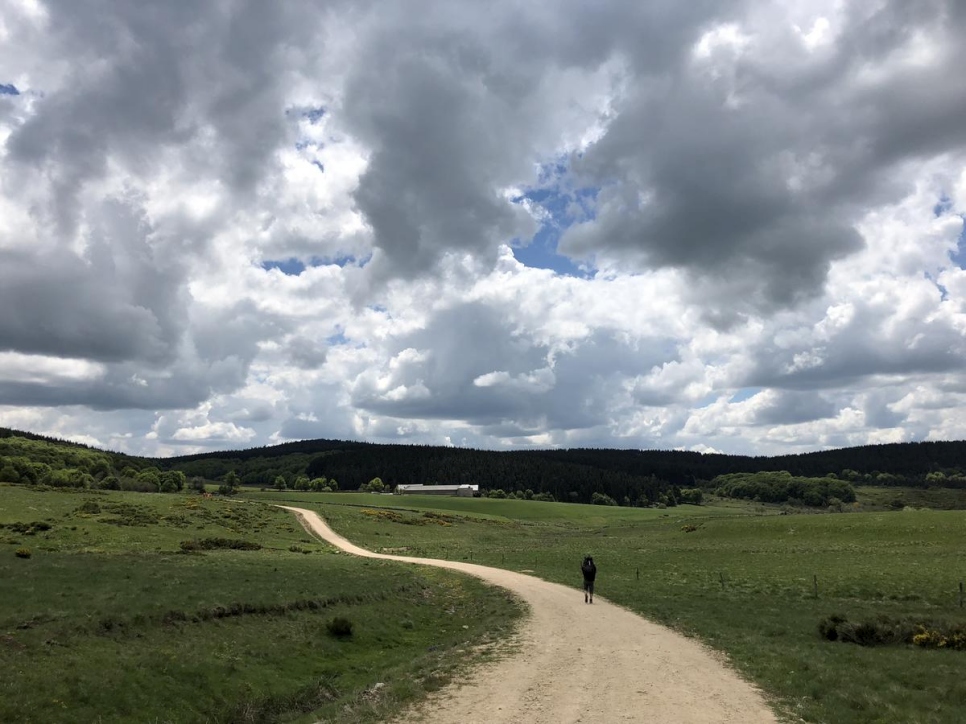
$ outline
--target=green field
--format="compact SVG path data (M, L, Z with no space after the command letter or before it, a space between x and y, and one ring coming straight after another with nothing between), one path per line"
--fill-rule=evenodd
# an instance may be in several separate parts
M966 683L962 676L966 652L920 648L910 645L867 647L823 640L818 633L818 622L833 613L858 622L884 616L928 622L966 623L959 599L959 584L966 576L961 554L966 547L966 512L936 510L832 514L760 515L755 507L681 507L664 510L598 507L525 501L383 496L265 493L251 497L285 499L320 511L341 534L370 549L462 560L533 572L544 578L578 587L580 557L591 552L599 566L598 589L601 595L704 641L727 654L736 667L765 690L782 715L812 722L960 722L966 701ZM393 517L372 514L378 506L396 508Z
M0 722L152 721L165 722L380 721L445 683L475 656L495 655L522 609L511 597L474 579L439 570L347 556L309 538L290 514L265 504L195 496L0 487ZM338 616L354 624L351 637L330 636L327 625ZM212 538L228 546L244 540L253 550L210 548L182 552ZM16 553L28 548L29 558Z

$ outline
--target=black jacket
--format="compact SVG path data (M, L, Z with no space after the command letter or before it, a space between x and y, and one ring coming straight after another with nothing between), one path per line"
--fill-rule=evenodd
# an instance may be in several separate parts
M596 566L591 558L586 558L580 567L585 581L588 582L594 582L596 575Z

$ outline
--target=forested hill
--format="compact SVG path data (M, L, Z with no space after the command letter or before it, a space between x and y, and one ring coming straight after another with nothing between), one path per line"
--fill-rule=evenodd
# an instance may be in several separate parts
M966 487L966 441L908 443L866 446L773 457L757 457L660 450L576 449L560 450L493 451L462 448L381 444L334 440L307 440L239 451L227 451L161 459L139 458L109 452L93 451L109 457L112 468L131 477L148 469L183 472L186 476L218 481L233 471L242 484L270 488L281 476L289 486L301 477L334 480L342 490L356 489L378 476L389 488L401 483L471 483L486 489L548 493L562 500L588 501L594 492L605 493L620 501L653 500L670 487L682 488L701 487L720 475L784 470L797 477L823 477L831 474L843 480L861 484ZM51 446L84 450L90 448L34 434L0 428L0 438L20 437Z
M728 473L785 470L796 476L819 477L831 474L865 484L920 486L936 482L937 473L944 473L945 484L958 485L966 472L966 442L926 442L867 446L775 457L754 457L679 451L596 449L493 451L447 447L372 444L346 441L312 440L236 452L217 452L163 460L160 464L214 480L234 469L244 483L270 487L279 472L290 478L300 474L337 480L341 489L355 489L377 476L390 486L402 483L472 483L488 489L548 491L559 498L575 492L583 501L594 491L605 491L619 500L672 486L691 487Z

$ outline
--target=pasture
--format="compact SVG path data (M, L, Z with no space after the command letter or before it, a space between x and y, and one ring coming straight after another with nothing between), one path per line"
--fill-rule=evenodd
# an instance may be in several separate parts
M0 488L0 722L151 721L180 722L381 721L450 680L475 659L496 654L521 611L514 599L471 578L435 569L351 558L309 538L289 513L258 503L185 495L37 489L7 485ZM351 636L333 636L328 625L337 617L353 624Z
M966 623L966 615L960 606L959 583L966 577L962 557L966 541L966 512L932 510L833 514L763 515L753 506L681 507L664 510L620 508L507 500L278 493L251 494L259 499L282 498L320 511L340 534L373 550L463 560L531 572L543 578L579 587L579 560L587 552L599 563L598 594L708 643L725 654L739 670L762 687L785 717L812 722L959 722L966 702L966 684L961 675L966 652L904 645L868 647L824 640L818 633L819 622L834 614L852 621L873 621L881 617L954 625Z

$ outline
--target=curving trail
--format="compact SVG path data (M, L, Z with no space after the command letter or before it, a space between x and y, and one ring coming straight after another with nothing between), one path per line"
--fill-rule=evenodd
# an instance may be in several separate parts
M516 593L532 609L521 630L517 654L474 670L471 680L452 684L430 698L429 702L404 717L406 722L529 724L656 722L672 724L730 722L748 724L778 721L759 692L724 664L722 658L699 643L597 597L593 606L584 604L581 591L516 572L461 562L380 554L359 547L333 532L316 512L288 506L279 506L294 513L308 531L347 552L362 556L437 566L468 573Z

